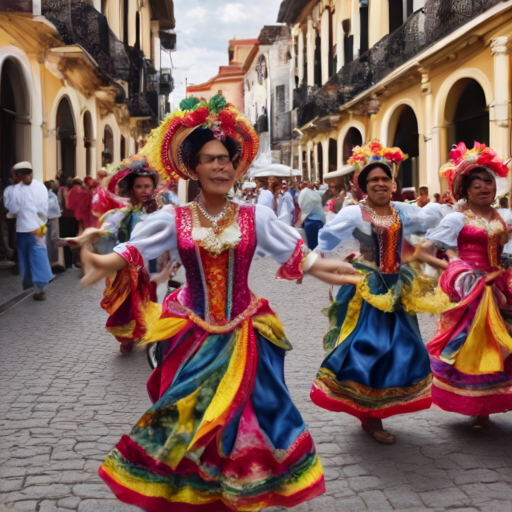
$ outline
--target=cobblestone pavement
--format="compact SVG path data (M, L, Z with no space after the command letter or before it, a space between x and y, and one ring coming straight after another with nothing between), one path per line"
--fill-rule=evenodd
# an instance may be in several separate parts
M65 272L49 289L47 302L37 303L28 298L0 316L0 510L52 512L134 512L139 509L119 503L97 476L97 468L107 453L150 405L145 386L150 370L143 352L121 357L116 342L104 330L105 315L99 307L102 285L80 290L76 271ZM384 424L398 437L396 446L381 446L363 433L357 420L349 416L321 410L309 402L309 388L322 358L321 338L328 325L320 310L328 304L328 287L309 278L301 285L271 279L277 267L273 262L262 260L254 264L251 278L254 291L267 297L275 307L295 348L287 357L286 372L288 386L313 435L325 469L327 494L293 509L298 512L319 511L444 511L448 510L512 512L512 413L496 416L488 430L472 431L464 417L435 410L389 419ZM431 317L423 317L420 324L426 337L436 327Z

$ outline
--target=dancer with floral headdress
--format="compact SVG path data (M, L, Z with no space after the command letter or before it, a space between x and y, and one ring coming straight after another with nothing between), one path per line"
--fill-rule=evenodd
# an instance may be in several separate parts
M448 181L452 195L457 201L464 200L457 210L447 215L436 229L428 233L427 239L449 256L449 262L431 257L427 245L423 249L423 261L445 269L439 284L454 303L454 307L441 315L436 334L427 346L430 355L433 374L432 402L445 410L471 416L473 427L480 427L489 420L489 415L512 410L512 273L503 266L504 251L510 253L512 248L506 245L509 240L509 230L497 210L493 208L499 180L507 187L508 167L491 148L476 142L473 150L468 150L463 142L451 150L452 165L443 167L443 175Z
M356 249L360 254L353 264L366 275L357 285L346 285L341 287L329 312L331 329L324 338L324 346L329 352L322 364L311 391L311 397L314 403L325 409L351 414L361 420L364 431L381 443L393 444L396 437L383 429L382 419L394 415L418 411L430 407L431 376L428 353L422 341L415 312L440 312L449 302L447 296L433 296L433 282L417 274L413 266L402 261L402 245L404 236L426 232L428 228L435 227L442 217L440 205L431 204L422 209L403 203L391 203L394 174L404 157L400 148L386 148L376 139L365 146L354 148L349 164L355 166L354 186L368 197L359 204L344 208L320 231L318 250L326 254L339 253L343 258Z
M112 252L117 244L128 241L135 227L158 208L156 197L157 187L160 178L158 172L150 166L145 156L135 155L124 160L111 170L106 187L99 188L93 197L92 208L94 214L100 218L101 227L94 229L88 229L87 234L76 238L65 239L66 243L77 244L95 235L94 248L98 254L107 254ZM120 352L125 354L131 353L136 342L142 338L144 332L137 323L134 316L137 310L137 304L133 304L134 296L128 293L126 284L118 279L115 283L107 277L107 285L101 305L109 315L105 328L120 342ZM147 287L148 298L153 301L157 300L155 283L149 283ZM154 259L144 262L151 273L157 272L156 259L163 254L158 254Z
M291 348L281 324L265 299L256 296L248 289L248 275L253 255L272 257L282 264L276 277L289 280L300 279L305 272L331 283L352 283L353 267L343 261L321 259L315 254L307 255L302 241L294 229L281 222L268 207L239 205L229 200L226 194L248 169L258 150L258 139L249 121L218 95L208 103L190 97L154 131L142 152L152 167L174 178L198 180L202 189L198 199L182 207L167 206L136 226L128 243L117 246L114 254L103 256L92 254L86 244L82 249L84 261L94 268L94 279L107 272L117 271L116 283L125 283L119 294L131 293L137 326L145 331L145 342L163 341L163 361L148 381L148 390L154 403L128 435L124 436L100 468L100 475L119 499L150 511L188 511L257 510L274 505L290 507L324 493L323 471L310 435L284 384L284 355ZM186 269L187 285L167 297L162 308L146 299L147 278L141 260L177 248Z

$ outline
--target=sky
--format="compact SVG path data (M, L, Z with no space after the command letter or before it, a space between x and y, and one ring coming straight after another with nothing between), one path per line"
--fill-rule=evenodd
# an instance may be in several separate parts
M181 99L185 97L185 79L190 84L200 84L217 74L219 66L228 64L228 41L236 37L238 39L257 38L263 26L276 23L281 0L174 0L177 38L177 49L169 58L167 53L163 52L162 67L170 67L171 58L175 83L175 90L171 97L171 109L177 108Z

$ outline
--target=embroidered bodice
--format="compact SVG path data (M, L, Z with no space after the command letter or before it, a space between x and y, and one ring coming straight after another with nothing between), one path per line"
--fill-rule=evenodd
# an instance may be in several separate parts
M368 205L360 204L363 221L370 223L372 232L370 240L368 237L356 232L355 236L361 244L361 251L364 258L368 261L375 264L380 271L387 274L399 272L401 265L402 231L402 222L396 209L392 207L393 213L388 216L378 216Z
M443 215L441 205L430 203L423 208L403 203L397 203L391 202L392 214L388 216L379 216L364 203L342 208L335 218L329 221L319 232L319 244L317 251L322 252L326 257L333 256L344 258L353 252L360 252L366 262L372 266L376 266L382 273L391 274L400 272L402 260L402 252L403 238L412 235L422 235L440 223Z
M475 268L482 271L489 272L500 268L500 260L503 247L502 242L506 229L504 223L498 219L493 220L489 222L477 216L470 210L464 211L464 225L458 236L457 242L457 246L460 258Z
M251 262L256 248L255 207L251 206L240 206L237 211L235 221L240 231L241 235L236 247L228 248L219 254L215 254L207 250L194 240L193 234L194 224L194 218L192 207L188 205L183 207L176 208L176 225L178 249L186 271L187 284L180 292L179 299L181 304L202 318L211 325L225 325L238 315L247 309L254 298L248 287L248 276Z

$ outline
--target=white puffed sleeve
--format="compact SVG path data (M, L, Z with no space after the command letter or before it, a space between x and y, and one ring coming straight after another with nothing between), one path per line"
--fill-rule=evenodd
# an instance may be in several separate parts
M274 197L271 191L262 189L259 192L257 203L259 205L265 206L273 210L274 206Z
M303 240L297 230L281 221L277 217L273 210L265 206L258 204L255 211L255 219L257 243L256 251L256 255L260 257L271 257L279 263L284 264L290 259L297 247L298 242Z
M447 215L436 228L428 232L427 231L426 239L430 241L442 250L455 249L457 248L457 240L460 232L464 226L464 214L460 212L454 212Z
M501 217L503 221L507 224L512 224L512 210L503 208L499 208L501 209L497 209L497 210Z
M341 244L345 242L354 240L353 232L357 227L361 227L364 222L362 218L361 207L357 205L352 205L340 210L334 219L330 220L319 232L318 239L318 251L325 253L333 251Z
M403 223L404 235L420 234L424 234L430 229L435 228L440 222L444 215L443 207L437 203L429 203L422 208L410 204L398 202L394 202L393 205L395 208L401 215Z
M128 242L116 246L114 250L118 254L122 255L125 246L129 245L136 248L145 260L150 260L158 258L166 251L173 251L177 249L177 236L175 222L175 209L171 206L167 206L160 210L151 214L143 221L136 225Z

